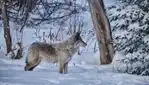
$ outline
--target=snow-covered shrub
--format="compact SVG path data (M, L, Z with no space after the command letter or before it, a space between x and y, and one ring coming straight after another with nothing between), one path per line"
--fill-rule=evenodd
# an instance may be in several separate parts
M136 4L126 5L118 2L118 5L110 7L107 9L108 14L112 29L114 41L115 50L123 52L126 57L118 61L121 63L122 63L126 65L126 69L122 71L124 72L141 75L149 75L148 72L149 67L148 56L147 56L149 52L149 15L146 11L142 10L138 4ZM120 0L122 1L124 0Z
M148 73L149 69L149 58L148 60L146 56L138 57L136 57L132 55L128 55L130 56L126 56L125 58L118 60L118 62L126 66L124 67L119 67L117 68L119 72L120 70L122 72L123 71L125 73L135 74L140 75L148 75L149 77L149 71Z
M17 42L14 46L12 50L13 51L11 51L7 54L6 55L11 59L19 59L23 58L23 53L22 55L23 51L23 47L22 49L21 44L20 42Z

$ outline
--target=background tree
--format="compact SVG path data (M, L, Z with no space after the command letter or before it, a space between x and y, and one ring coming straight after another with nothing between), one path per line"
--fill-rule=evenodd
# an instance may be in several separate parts
M114 50L112 40L112 34L110 26L108 19L106 15L106 9L105 11L103 0L88 0L90 9L91 11L92 18L93 24L95 29L98 42L100 53L100 63L103 64L109 64L111 63L114 56Z
M8 7L7 8L8 5L6 4L8 4L6 0L2 0L1 2L0 0L2 14L3 25L4 29L4 36L6 44L7 52L8 54L11 50L12 44L12 40L11 37L10 32L9 19L7 11Z
M149 46L149 24L149 13L148 15L149 8L148 10L149 5L147 0L119 0L121 1L117 1L117 5L115 6L109 7L108 11L109 17L111 24L113 35L114 40L114 44L115 50L120 51L125 55L127 56L119 62L126 64L126 68L127 67L123 72L131 73L141 75L149 75L148 73L149 71L149 62L148 58Z
M15 50L12 46L11 34L10 29L9 22L14 22L12 23L18 25L18 27L16 27L16 31L22 33L23 29L24 28L39 28L37 27L47 24L51 25L49 24L60 26L65 26L63 25L68 23L67 22L72 15L78 14L82 12L83 11L85 11L85 7L84 7L78 3L77 4L75 0L59 0L61 1L55 0L19 0L2 0L2 6L0 10L2 10L2 15L1 13L3 20L4 24L4 28L8 28L6 29L4 29L5 36L6 34L8 35L4 37L6 38L7 52L8 53L11 51ZM15 42L17 43L21 43L21 46L22 44L19 39L19 42ZM3 3L6 3L5 6L3 6ZM20 52L22 52L21 50ZM50 29L50 26L49 27Z

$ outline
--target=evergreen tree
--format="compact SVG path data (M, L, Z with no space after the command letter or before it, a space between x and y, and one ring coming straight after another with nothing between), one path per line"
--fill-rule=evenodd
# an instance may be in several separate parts
M121 62L126 63L130 65L128 70L127 68L124 72L131 73L145 75L149 75L149 74L147 71L148 68L149 70L149 65L145 63L148 61L147 56L149 52L149 19L148 8L148 3L145 3L145 1L149 2L146 0L120 0L120 1L116 3L119 5L110 7L108 9L109 18L111 23L113 35L114 41L115 50L124 52L124 54L128 57L122 60L121 61ZM134 67L131 66L134 64L139 62L140 64L141 62L140 66ZM143 70L138 70L138 68L142 69ZM141 66L143 67L140 67ZM137 70L134 70L135 69Z

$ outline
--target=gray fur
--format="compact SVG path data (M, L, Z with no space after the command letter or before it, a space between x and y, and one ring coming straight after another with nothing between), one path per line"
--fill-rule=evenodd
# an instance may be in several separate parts
M59 43L52 44L41 42L35 42L31 44L28 50L28 54L26 60L26 65L24 70L27 71L31 71L39 64L40 64L41 61L45 61L51 63L58 63L59 67L59 73L67 73L68 71L68 64L70 60L71 60L73 55L76 53L79 48L79 47L83 46L84 47L87 45L82 39L80 36L80 33L75 33L77 34L72 35L69 39L63 42Z

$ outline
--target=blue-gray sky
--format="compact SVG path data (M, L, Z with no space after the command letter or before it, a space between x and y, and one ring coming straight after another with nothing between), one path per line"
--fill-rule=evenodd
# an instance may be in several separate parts
M117 0L103 0L105 5L107 6L112 5L114 5L116 1Z

